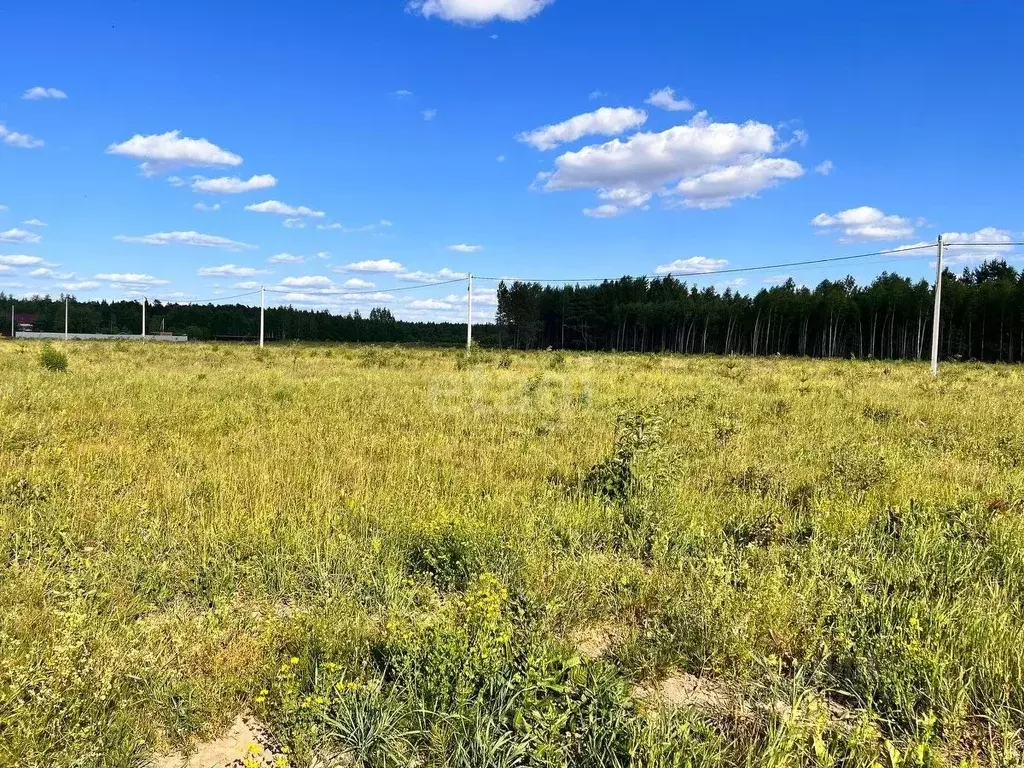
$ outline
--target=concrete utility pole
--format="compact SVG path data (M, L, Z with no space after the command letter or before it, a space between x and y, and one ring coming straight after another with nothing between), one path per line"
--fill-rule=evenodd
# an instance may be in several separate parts
M13 303L11 306L11 338L14 339L15 337L15 306Z
M143 297L142 304L142 331L141 335L144 340L146 336L146 297Z
M265 290L264 286L261 286L261 296L260 319L260 323L259 344L260 348L264 348L264 331L265 325L264 321L265 305Z
M939 368L939 345L940 339L941 305L943 265L943 245L942 236L939 235L937 241L937 273L935 285L935 302L933 318L932 349L932 360L931 369L933 377L937 377Z
M66 342L69 337L69 299L67 296L65 299L65 321L64 338Z
M467 352L471 351L472 341L472 319L473 297L472 291L473 289L473 278L471 272L468 277L468 304L467 327Z

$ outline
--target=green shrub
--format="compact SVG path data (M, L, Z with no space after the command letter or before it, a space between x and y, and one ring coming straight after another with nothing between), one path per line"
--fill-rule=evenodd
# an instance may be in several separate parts
M43 348L40 354L40 363L43 368L50 371L59 372L66 372L68 364L67 356L62 352L47 344Z

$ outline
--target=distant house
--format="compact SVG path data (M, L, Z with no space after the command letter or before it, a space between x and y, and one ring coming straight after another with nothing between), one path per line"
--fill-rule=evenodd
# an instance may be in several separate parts
M37 314L21 314L15 313L14 318L14 324L16 332L29 332L33 331L38 320ZM0 335L6 336L10 336L11 332L10 323L10 315L6 315L6 322L3 323L4 327L0 328Z

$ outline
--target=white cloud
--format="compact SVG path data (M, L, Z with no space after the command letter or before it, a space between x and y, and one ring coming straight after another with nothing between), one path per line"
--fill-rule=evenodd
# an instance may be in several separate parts
M74 272L66 273L59 273L48 267L39 267L29 272L29 276L38 279L47 278L65 280L70 279L74 277Z
M16 228L12 228L5 231L0 231L0 242L7 243L26 243L35 244L41 241L41 236L35 233Z
M695 108L691 101L685 98L677 99L673 88L669 87L665 87L660 90L652 92L645 103L667 111L691 111Z
M28 149L33 149L43 147L45 142L30 135L9 130L3 122L0 122L0 139L6 144L13 147Z
M889 240L912 236L916 229L909 219L893 215L887 215L879 209L869 206L861 206L856 208L847 209L834 214L820 213L811 222L812 226L827 231L837 231L842 233L841 241L864 240Z
M393 92L393 95L399 98L405 98L410 97L414 94L412 91L405 89L401 89Z
M254 281L243 281L243 282L234 283L233 287L243 290L257 290L261 288L261 283Z
M556 171L546 178L544 188L548 190L562 190L599 187L610 188L630 187L650 190L665 182L682 177L690 177L732 164L744 156L760 156L773 151L777 136L775 129L768 125L751 121L741 125L733 123L710 123L703 111L686 124L673 127L659 133L639 133L624 141L615 138L605 144L588 146L574 152L567 152L556 159Z
M40 227L46 227L49 225L47 223L37 218L32 218L22 223L27 226Z
M210 205L201 202L197 202L192 206L195 210L203 212L215 212L221 210L221 205L217 203Z
M697 256L684 259L677 259L668 264L658 266L655 270L656 274L663 275L671 274L678 275L702 274L721 270L727 267L728 261L724 259L714 259L702 256Z
M155 278L151 275L138 273L102 273L95 275L95 279L105 281L112 284L135 286L139 287L165 285L168 281Z
M422 271L406 272L401 272L394 277L398 280L408 282L427 284L463 279L468 277L467 273L453 271L447 268L443 268L435 273L431 273Z
M554 191L591 188L599 190L599 196L606 204L585 211L588 215L607 218L637 207L644 207L654 191L670 197L682 197L676 204L702 208L721 207L736 199L753 196L759 191L804 174L803 168L796 161L768 156L779 149L778 134L772 126L752 121L741 124L709 122L706 112L700 112L688 122L657 133L648 132L638 133L625 140L617 139L562 154L555 161L556 171L539 173L533 188ZM675 183L674 189L665 190L662 185L669 182Z
M778 151L784 151L794 146L798 145L802 147L807 145L809 141L809 134L805 129L796 128L789 139L780 143L777 148Z
M343 272L372 273L401 273L405 269L401 263L388 259L381 259L379 260L367 260L351 263L336 269L336 271Z
M17 266L27 266L40 264L44 261L41 257L25 255L0 255L0 265Z
M607 93L600 90L594 90L587 96L591 100L597 100L606 97Z
M392 222L386 219L382 219L375 224L369 224L356 227L347 227L339 222L333 222L325 224L317 224L317 230L331 230L340 231L347 234L367 232L373 231L379 228L389 228L393 226Z
M317 252L316 257L322 259L328 259L331 257L331 253L326 251Z
M237 177L222 177L209 179L200 176L193 179L192 188L199 192L219 194L237 194L274 187L278 182L277 178L270 174L252 175L247 181Z
M351 289L373 289L377 286L372 282L357 278L351 278L343 283L344 287Z
M1005 258L1007 253L1013 250L1013 238L1010 231L993 227L986 227L973 232L947 232L942 234L944 245L944 263L951 265L958 265L978 263L995 259ZM920 245L936 245L923 243Z
M305 262L305 257L298 255L293 255L289 253L279 253L269 258L268 262L273 264L288 263L296 263L300 264Z
M788 281L792 277L789 275L774 275L762 279L761 283L765 285L781 285Z
M281 286L292 288L328 288L333 287L333 281L329 278L325 276L301 276L297 277L286 277L281 282Z
M245 206L245 210L253 212L276 214L291 217L296 217L303 216L315 218L323 218L326 214L322 211L317 211L305 206L292 206L277 200L268 200L261 203L252 204Z
M825 160L814 167L815 172L821 175L827 176L831 174L835 167L833 162L830 160Z
M496 159L497 163L504 163L506 160L506 156L504 155L498 155Z
M294 229L304 229L306 226L306 222L299 218L287 218L281 223L285 228Z
M100 283L96 281L86 280L86 281L63 283L59 285L60 289L71 291L86 291L93 290L100 287Z
M603 204L596 207L583 209L584 215L594 218L613 218L625 212L625 209L613 204Z
M175 175L167 177L167 182L173 187L180 187L185 185L186 181L178 176Z
M53 99L67 99L66 93L58 89L36 86L25 91L21 99L30 100Z
M496 20L517 22L526 20L539 13L555 0L411 0L406 7L412 12L419 13L426 17L437 16L445 20L465 24L484 23Z
M423 299L421 300L414 300L408 303L407 307L410 309L430 309L435 310L439 309L448 310L454 309L455 305L449 302L436 299Z
M370 294L356 293L343 293L341 297L346 300L352 301L371 302L391 302L394 298L391 294L384 292L375 292Z
M579 115L557 124L549 125L520 134L516 139L539 150L552 150L560 144L574 141L585 136L593 135L614 136L641 125L647 121L646 112L632 108L615 108L603 107L595 111Z
M763 190L777 186L780 181L798 178L804 174L804 169L797 162L783 158L759 158L751 163L730 166L683 180L674 189L672 193L683 196L685 206L706 209L728 207L733 200L751 197Z
M456 244L448 246L448 250L460 253L466 253L464 254L480 252L484 250L483 246L479 245L467 244L464 243L460 244Z
M119 144L111 144L107 149L107 153L128 157L142 161L141 166L143 172L149 175L175 167L200 167L237 166L242 164L243 160L241 156L223 149L203 138L197 139L182 137L180 131L176 130L170 132L145 136L138 134Z
M143 236L131 236L117 235L114 239L120 242L161 246L174 244L198 247L216 248L233 251L257 249L256 246L219 236L199 233L192 231L174 231L176 232L155 233Z
M434 108L422 110L422 116L424 121L432 121L436 118L438 114L438 110Z
M204 277L218 277L222 276L239 277L250 277L262 274L268 274L268 270L261 270L250 267L244 267L231 264L227 264L219 266L200 268L197 272L198 275Z

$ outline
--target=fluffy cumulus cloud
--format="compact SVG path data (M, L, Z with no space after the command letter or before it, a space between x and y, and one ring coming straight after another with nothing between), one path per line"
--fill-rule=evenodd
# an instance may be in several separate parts
M257 246L219 236L200 233L192 231L174 231L176 232L155 233L143 236L133 236L117 235L114 239L120 242L136 244L142 244L158 246L177 245L212 248L234 251L255 249Z
M67 99L67 94L60 89L49 87L36 86L25 91L22 98L26 100L58 99L59 100Z
M448 250L455 252L468 254L480 252L484 250L483 246L472 244L460 243L462 244L455 244L448 246Z
M255 268L240 266L233 264L227 264L218 266L200 268L196 273L202 277L250 277L262 274L268 274L267 270L260 270Z
M28 134L10 130L6 127L5 123L0 122L0 141L9 146L26 149L35 149L44 146L44 142Z
M682 197L684 206L705 209L727 207L735 200L754 196L763 190L777 186L781 181L795 179L803 175L805 171L799 163L785 158L761 158L746 164L738 164L710 171L704 174L682 180L671 192Z
M131 158L140 161L143 172L149 175L177 167L234 167L242 164L243 160L241 156L221 148L204 138L195 139L181 136L181 132L176 130L162 134L144 135L138 134L119 144L111 144L107 149L107 153Z
M432 273L423 271L401 272L395 275L396 279L401 281L425 284L429 284L464 279L468 277L467 273L453 271L447 268L443 268L437 272Z
M524 21L538 14L555 0L410 0L407 7L410 12L419 13L426 17L438 17L445 20L463 24L476 24L499 20L517 22Z
M994 259L1005 259L1009 253L1013 251L1013 237L1010 231L993 227L985 227L973 232L947 232L942 234L944 246L944 264L949 266L975 264ZM893 250L897 252L906 251L915 256L924 255L933 256L938 243L924 241L901 246Z
M558 145L575 141L585 136L616 136L644 124L648 118L645 111L632 108L615 108L603 107L595 111L575 116L560 123L545 126L519 134L518 140L540 150L555 149Z
M233 287L238 289L247 290L257 290L261 288L261 283L254 281L243 281L241 282L234 283Z
M32 218L22 223L27 226L38 227L46 227L49 225L45 222L37 218Z
M32 244L39 243L42 238L39 234L17 228L12 228L5 231L0 231L0 242L5 243L13 243L18 244L25 243Z
M651 193L632 187L623 187L612 189L602 189L598 191L598 197L605 203L593 208L587 208L583 210L584 215L594 218L612 218L620 215L634 208L645 208L652 197Z
M29 272L29 276L34 278L41 279L45 278L67 280L73 278L75 274L74 272L64 273L60 273L48 267L39 267Z
M102 273L95 275L95 279L121 286L143 287L164 285L169 282L166 280L158 279L151 275L139 273Z
M42 257L18 254L12 255L0 255L0 265L13 266L13 267L24 266L31 266L43 263Z
M702 256L695 256L685 259L677 259L667 264L656 266L655 273L661 275L696 275L719 271L727 267L728 261L724 259L715 259Z
M547 191L596 189L603 205L584 211L591 216L608 218L635 208L643 208L656 192L670 199L671 204L700 208L726 207L736 200L753 196L786 180L799 177L804 171L797 161L771 156L782 147L776 128L753 120L741 124L712 122L702 111L687 123L659 132L639 132L626 139L617 139L562 154L555 160L555 171L540 174L535 186Z
M201 212L215 212L221 210L221 205L217 203L210 205L202 202L198 202L193 205L194 209Z
M306 206L292 206L277 200L268 200L263 202L252 204L245 206L245 210L253 212L274 214L292 217L301 217L324 218L325 212L312 209Z
M404 272L404 268L402 264L396 261L388 259L380 259L378 260L366 260L350 263L342 267L336 269L336 271L346 272L395 274Z
M300 264L305 262L305 257L288 253L279 253L269 258L268 262L273 264L292 263L296 263Z
M673 88L666 87L660 90L652 92L645 103L658 108L669 111L692 111L695 107L687 98L677 99Z
M377 286L372 282L358 278L352 278L342 283L345 288L356 290L368 290L373 289Z
M841 211L834 214L820 213L810 223L819 230L840 233L840 241L847 242L861 240L874 240L883 241L912 236L915 231L914 224L909 219L894 215L888 215L879 209L869 206L862 206Z
M323 276L301 276L297 277L286 277L281 282L281 286L288 288L329 288L333 287L333 282L329 277Z
M277 178L270 174L252 175L247 181L237 177L206 178L201 176L193 177L192 187L195 191L216 194L237 194L274 187L278 182Z

